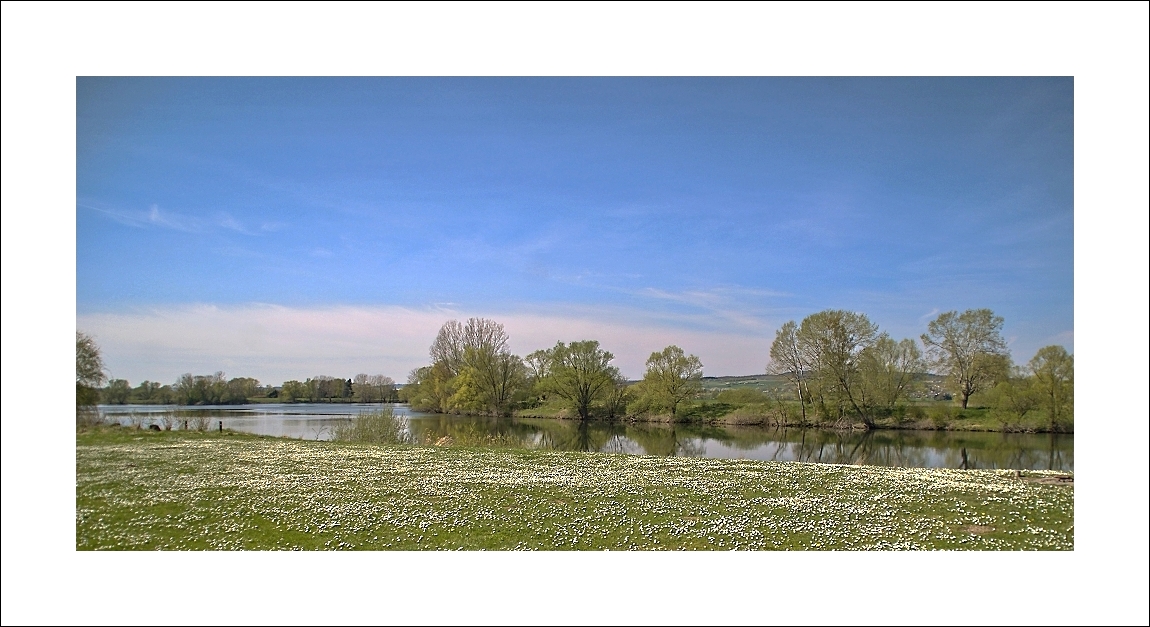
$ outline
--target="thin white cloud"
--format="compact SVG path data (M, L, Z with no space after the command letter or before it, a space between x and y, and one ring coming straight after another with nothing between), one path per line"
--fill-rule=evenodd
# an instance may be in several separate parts
M940 308L934 307L928 312L919 317L918 320L920 323L925 324L930 321L937 317L941 312Z
M478 316L491 318L504 324L510 336L512 349L520 355L561 342L596 339L617 357L613 363L631 378L641 377L647 356L673 343L702 358L707 376L759 373L766 362L773 331L755 332L736 327L715 330L688 328L667 320L655 321L639 311L582 309L568 312L499 312L458 310L442 308L362 307L349 306L298 308L260 304L236 306L191 305L125 312L84 314L77 317L77 328L94 335L102 348L111 375L137 384L144 379L171 382L184 372L207 373L222 370L230 376L253 376L269 384L321 374L348 377L360 372L384 374L403 381L411 369L427 364L429 347L441 325L448 320Z
M220 212L214 222L163 208L154 203L145 211L137 211L105 208L79 202L77 207L95 211L127 226L138 228L160 228L192 233L202 233L221 228L246 235L260 235L262 231L274 231L284 226L279 223L265 223L257 230L250 229L227 212Z
M173 212L162 210L155 204L151 205L147 211L128 211L104 208L86 204L77 204L78 207L95 211L127 226L138 228L157 227L189 232L199 232L203 231L203 225L196 219Z
M259 231L254 231L250 230L239 221L229 214L225 212L220 214L218 225L224 228L246 235L260 235Z

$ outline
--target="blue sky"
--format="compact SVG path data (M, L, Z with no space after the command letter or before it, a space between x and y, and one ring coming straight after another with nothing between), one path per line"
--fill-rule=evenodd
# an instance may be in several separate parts
M826 307L862 311L895 337L917 337L937 312L987 306L1002 316L1015 361L1027 361L1040 346L1058 342L1073 351L1073 81L1069 78L322 78L81 78L77 80L77 326L98 336L113 377L169 381L186 371L257 377L271 383L321 374L383 373L400 380L425 361L427 348L441 322L480 314L504 322L520 354L564 340L600 339L629 377L641 377L645 355L673 342L702 357L708 376L761 373L775 328Z

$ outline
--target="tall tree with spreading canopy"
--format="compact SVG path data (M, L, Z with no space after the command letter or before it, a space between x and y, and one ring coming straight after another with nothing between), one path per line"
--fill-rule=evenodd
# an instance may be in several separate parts
M616 382L621 376L617 368L608 363L615 358L613 354L601 348L597 340L572 342L569 346L560 341L549 351L551 358L550 374L547 379L549 390L572 405L581 420L589 419L591 405L614 387Z
M434 379L443 385L438 388L445 396L440 399L441 412L453 408L473 411L484 410L493 413L509 413L512 395L525 383L526 375L522 359L512 354L508 348L509 338L502 324L483 318L471 318L464 324L451 320L442 326L430 349Z
M678 406L683 402L698 395L702 388L701 381L703 366L699 358L694 355L686 355L680 347L671 344L660 352L653 352L646 362L646 369L643 380L644 388L654 401L670 409L672 418L676 417Z
M805 317L796 333L797 343L806 363L813 365L822 386L836 396L841 406L849 406L868 428L874 427L874 417L868 409L863 392L864 383L862 369L865 352L875 344L878 336L878 327L864 314L840 310L827 310Z
M1004 318L994 315L990 309L969 309L960 314L956 311L945 312L929 323L927 332L921 336L930 364L938 373L946 376L948 386L961 400L962 409L967 409L969 398L975 393L991 387L1008 374L1010 365L1009 351L1001 334Z

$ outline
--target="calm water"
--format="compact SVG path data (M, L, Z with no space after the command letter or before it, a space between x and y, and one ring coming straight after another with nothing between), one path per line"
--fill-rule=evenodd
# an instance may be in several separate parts
M685 456L919 467L1038 469L1073 471L1073 436L1064 434L1022 434L910 431L841 432L828 430L614 423L584 423L576 421L450 416L413 412L405 405L394 405L396 415L408 418L408 428L420 442L450 441L460 445L490 445L544 449L605 452L642 455ZM187 407L127 405L99 407L106 417L126 425L139 422L145 425L156 423L165 412L176 412L177 428L182 428L184 419L192 429L197 419L208 422L213 430L219 427L258 434L328 440L335 421L379 409L379 405L339 404L264 404L260 405Z

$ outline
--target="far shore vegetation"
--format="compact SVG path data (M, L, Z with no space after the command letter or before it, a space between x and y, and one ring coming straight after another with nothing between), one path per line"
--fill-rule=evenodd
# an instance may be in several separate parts
M1059 345L1043 347L1027 364L1014 364L1002 334L1003 319L987 309L941 313L918 339L893 339L861 313L829 309L783 325L777 332L763 374L738 377L704 377L701 359L673 345L651 353L641 380L629 380L611 363L615 356L594 340L563 342L521 357L508 350L509 336L499 322L480 318L445 323L430 347L430 364L411 371L404 386L381 374L344 378L320 375L271 387L251 378L185 374L172 384L145 381L134 388L124 379L105 381L93 339L77 333L77 404L151 404L210 405L270 402L351 403L409 403L413 410L436 413L586 420L611 420L846 429L921 429L1019 432L1073 432L1073 356Z

